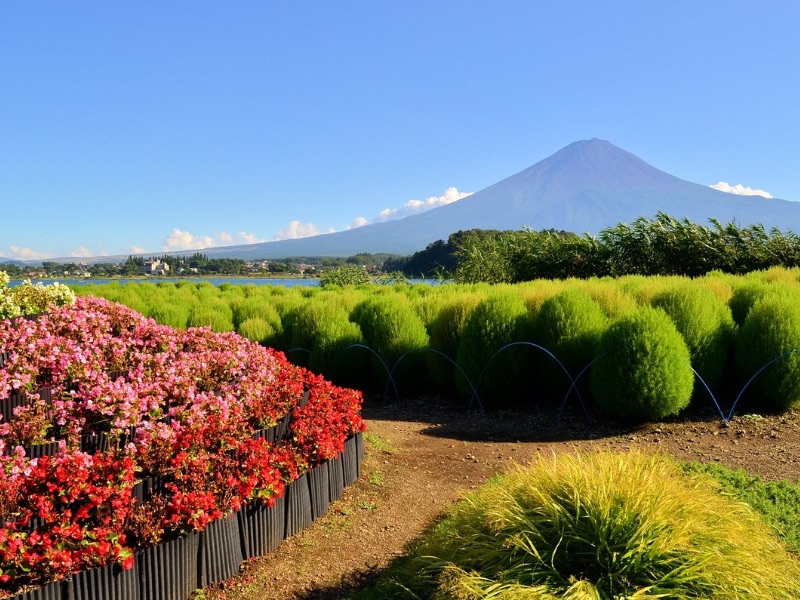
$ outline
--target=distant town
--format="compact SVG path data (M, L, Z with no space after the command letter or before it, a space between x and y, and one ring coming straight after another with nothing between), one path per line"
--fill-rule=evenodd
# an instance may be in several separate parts
M391 257L387 254L360 254L346 258L332 257L296 257L280 259L247 260L228 258L210 258L200 252L190 256L155 256L149 257L129 256L126 261L118 263L63 263L44 261L39 266L10 263L0 265L0 270L6 271L11 278L29 278L34 279L67 277L76 279L85 278L178 277L225 275L246 277L293 276L315 277L328 270L345 265L357 265L372 273L381 271L385 261Z

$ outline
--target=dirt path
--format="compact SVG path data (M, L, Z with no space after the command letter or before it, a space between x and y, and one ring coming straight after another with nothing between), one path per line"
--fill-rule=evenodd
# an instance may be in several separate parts
M451 504L495 474L540 455L595 448L623 450L633 447L668 453L680 459L720 462L733 468L741 467L766 479L795 479L800 465L800 415L795 413L781 417L737 417L727 428L711 417L633 428L608 424L590 424L580 413L569 415L557 426L554 414L532 415L508 412L486 416L464 414L466 410L419 400L404 403L398 407L375 402L365 403L364 416L368 421L367 455L360 481L346 490L342 499L332 505L330 512L302 533L285 542L275 553L246 564L240 576L217 588L203 590L204 597L210 600L317 600L341 598L373 580L376 575Z

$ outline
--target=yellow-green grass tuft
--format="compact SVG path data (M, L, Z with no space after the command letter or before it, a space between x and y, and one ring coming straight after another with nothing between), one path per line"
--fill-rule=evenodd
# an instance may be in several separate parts
M541 458L532 468L518 470L491 482L459 503L412 551L407 571L412 577L393 589L423 597L473 600L489 598L519 599L716 598L797 598L800 594L800 568L760 518L746 505L721 494L709 478L698 475L686 476L672 459L635 452L623 454L602 452Z

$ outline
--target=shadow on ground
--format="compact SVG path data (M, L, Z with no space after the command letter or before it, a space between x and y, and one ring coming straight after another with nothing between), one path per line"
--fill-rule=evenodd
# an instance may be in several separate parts
M433 396L384 402L380 397L366 397L362 414L366 420L411 421L429 424L421 431L425 435L462 441L508 442L558 442L601 439L632 434L658 427L657 423L641 424L608 419L588 410L575 403L564 408L548 406L535 408L529 407L480 411L470 409L464 404ZM664 420L663 423L682 422L723 423L711 407L688 411L679 417Z

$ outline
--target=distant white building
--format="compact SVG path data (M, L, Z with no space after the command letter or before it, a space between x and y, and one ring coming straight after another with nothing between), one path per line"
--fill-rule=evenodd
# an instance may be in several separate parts
M168 264L159 260L148 260L140 267L140 271L144 274L153 275L164 275L168 273L170 269Z

